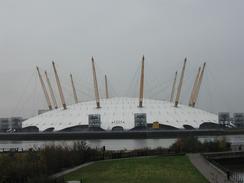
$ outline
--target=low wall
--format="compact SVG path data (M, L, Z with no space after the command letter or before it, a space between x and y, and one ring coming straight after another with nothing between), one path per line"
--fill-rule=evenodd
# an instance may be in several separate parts
M22 133L24 132L12 133L0 133L0 140L67 140L84 139L82 140L91 139L148 139L171 138L175 138L191 136L214 136L233 135L244 134L244 130L207 130L162 130L148 131L150 130L142 131L122 131L118 132L112 131L104 131L74 132L28 132Z

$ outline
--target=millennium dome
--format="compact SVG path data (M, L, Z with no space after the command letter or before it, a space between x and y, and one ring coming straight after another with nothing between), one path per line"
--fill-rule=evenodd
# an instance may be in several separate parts
M177 128L183 128L187 125L191 126L194 128L199 128L201 124L208 122L217 123L217 115L198 109L187 106L180 105L176 108L174 107L174 103L158 100L144 99L144 108L138 108L138 98L129 98L119 97L117 98L101 99L101 108L97 109L95 105L94 106L95 101L84 102L68 106L66 110L63 110L62 108L50 111L39 115L24 122L22 127L31 126L37 126L41 132L51 128L56 131L67 129L78 126L82 127L99 127L105 130L121 129L128 130L135 128L137 126L136 121L136 117L140 115L145 118L145 123L138 124L138 126L146 126L146 124L152 124L156 122L162 125ZM98 123L92 122L91 117L94 117L96 122Z
M142 59L140 83L139 93L138 98L120 97L109 97L109 90L107 84L107 79L105 75L106 98L101 99L99 93L94 60L92 57L92 67L93 75L95 100L83 102L79 102L73 80L72 75L71 76L71 80L75 103L67 106L65 100L62 90L62 86L54 62L52 63L56 80L57 87L59 90L59 96L63 107L57 106L57 100L54 93L49 79L46 72L46 85L37 66L37 69L41 84L49 109L48 111L44 113L31 118L23 122L23 128L35 127L40 131L70 131L99 130L118 131L129 130L152 129L197 129L207 125L218 125L218 115L195 108L203 76L206 63L204 63L203 68L199 67L192 90L188 106L179 103L184 78L184 74L187 60L185 58L178 85L177 87L177 71L173 82L171 95L169 101L144 98L144 56Z

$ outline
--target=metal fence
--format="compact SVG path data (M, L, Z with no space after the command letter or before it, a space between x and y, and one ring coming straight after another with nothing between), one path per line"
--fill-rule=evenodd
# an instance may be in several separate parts
M244 183L244 175L238 172L232 172L230 176L230 180L231 180L236 183Z

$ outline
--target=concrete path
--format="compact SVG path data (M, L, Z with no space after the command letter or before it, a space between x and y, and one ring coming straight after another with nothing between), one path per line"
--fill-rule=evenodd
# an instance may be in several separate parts
M56 178L61 177L67 174L77 170L84 167L88 166L94 163L95 162L88 162L90 163L86 163L75 167L71 169L66 170L58 173L51 176L51 178Z
M199 154L187 154L191 162L205 178L211 183L235 183L227 179L227 177L225 173L221 170L209 162Z

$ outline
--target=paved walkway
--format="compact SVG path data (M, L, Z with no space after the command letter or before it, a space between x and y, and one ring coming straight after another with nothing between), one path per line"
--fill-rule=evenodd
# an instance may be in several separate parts
M52 178L56 178L61 177L67 174L77 170L84 167L88 166L94 163L95 162L88 162L90 163L86 163L75 167L71 169L66 170L58 173L51 176Z
M189 154L187 155L192 163L205 178L211 183L235 183L227 179L227 177L225 173L221 170L213 165L204 158L199 154Z

